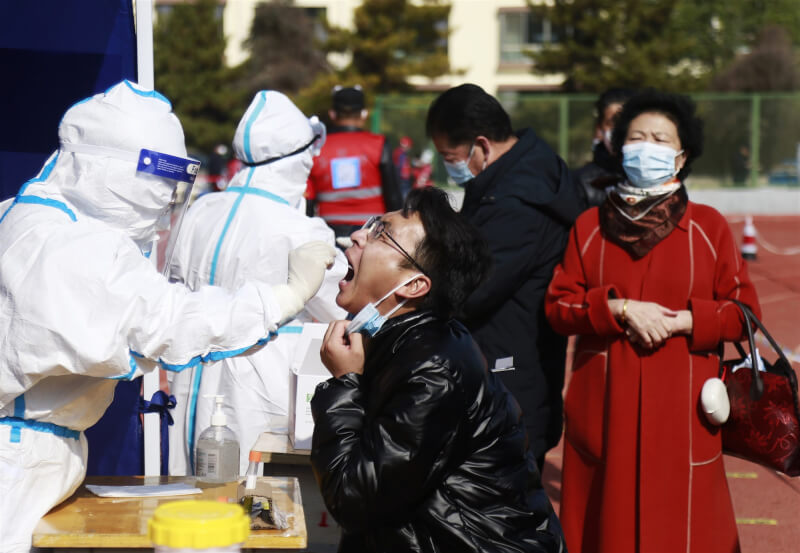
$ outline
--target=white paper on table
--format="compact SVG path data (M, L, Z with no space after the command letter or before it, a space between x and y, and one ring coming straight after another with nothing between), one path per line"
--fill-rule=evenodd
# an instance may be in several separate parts
M125 485L121 486L99 485L91 485L87 484L85 487L94 494L103 497L148 497L189 495L202 493L202 490L186 483L171 483L173 484L149 485Z

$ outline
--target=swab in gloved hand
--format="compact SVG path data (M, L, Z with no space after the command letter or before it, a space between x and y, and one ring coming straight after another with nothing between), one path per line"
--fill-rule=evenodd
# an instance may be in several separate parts
M298 247L289 252L288 269L288 279L286 284L278 285L271 287L281 309L281 323L288 321L303 309L306 302L314 296L323 282L325 270L332 266L336 252L334 247L322 241L312 241Z

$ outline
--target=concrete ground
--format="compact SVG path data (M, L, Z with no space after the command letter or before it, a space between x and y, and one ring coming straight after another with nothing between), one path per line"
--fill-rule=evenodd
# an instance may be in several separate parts
M800 215L755 215L754 222L756 229L758 250L757 259L748 263L749 274L758 291L762 310L762 321L790 359L796 372L800 369L800 261ZM738 458L725 456L725 465L739 531L742 553L795 553L800 550L800 477L791 478ZM557 511L560 498L562 443L547 454L542 479ZM727 217L735 237L741 242L744 216L730 213ZM775 358L765 344L759 344L761 354L771 361ZM739 211L748 204L739 204Z

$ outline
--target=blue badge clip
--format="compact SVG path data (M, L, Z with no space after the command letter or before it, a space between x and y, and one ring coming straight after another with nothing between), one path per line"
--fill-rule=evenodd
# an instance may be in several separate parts
M174 156L156 151L145 149L141 149L137 167L137 171L151 174L162 177L193 184L200 168L200 162L196 160Z

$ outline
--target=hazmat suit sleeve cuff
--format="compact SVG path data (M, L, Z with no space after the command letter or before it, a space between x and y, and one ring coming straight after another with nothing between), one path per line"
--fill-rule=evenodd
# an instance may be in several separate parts
M278 327L293 318L302 308L302 302L298 308L294 307L298 299L294 297L295 303L287 296L290 294L295 297L287 285L270 286L262 283L256 283L259 295L263 306L264 314L265 334L276 332ZM284 294L283 288L286 288L287 294Z
M694 298L690 298L689 303L689 309L692 314L692 332L690 338L690 350L695 351L703 351L715 349L720 341L720 320L717 301Z
M585 296L588 307L588 314L592 327L599 336L609 336L618 334L624 331L611 312L608 305L608 298L619 298L619 291L615 286L611 285L589 289Z

